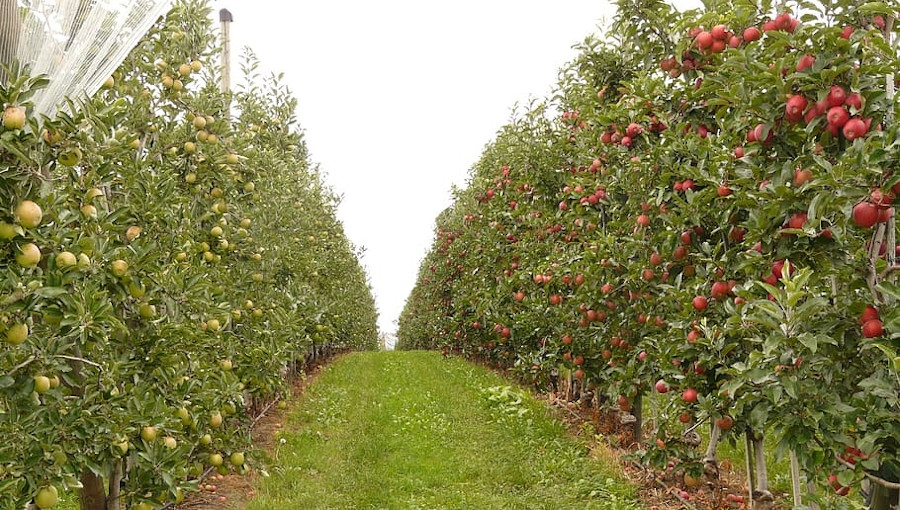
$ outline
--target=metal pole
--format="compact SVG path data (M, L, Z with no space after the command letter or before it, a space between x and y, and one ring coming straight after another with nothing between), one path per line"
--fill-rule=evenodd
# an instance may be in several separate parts
M220 88L221 92L226 93L230 91L230 62L231 58L230 43L230 24L233 20L232 14L228 10L224 8L220 10L220 17L222 37L222 48L221 79Z

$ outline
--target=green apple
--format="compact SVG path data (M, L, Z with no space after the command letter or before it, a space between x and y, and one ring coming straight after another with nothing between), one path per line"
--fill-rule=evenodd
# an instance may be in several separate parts
M148 442L152 441L156 439L158 434L156 427L150 426L146 426L142 428L140 435L142 439Z
M34 497L34 504L40 509L45 509L50 508L57 504L58 500L58 491L55 486L49 485L41 488Z
M7 330L6 335L6 342L11 345L20 345L27 339L29 332L28 325L21 323L12 324Z

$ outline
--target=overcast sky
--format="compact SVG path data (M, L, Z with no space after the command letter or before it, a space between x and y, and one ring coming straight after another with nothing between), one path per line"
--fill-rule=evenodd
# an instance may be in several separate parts
M252 0L213 0L215 11L226 7L232 14L232 52L237 59L246 45L255 52L267 72L281 72L299 103L298 115L313 160L325 170L328 183L344 197L338 213L351 242L366 249L363 261L376 296L381 330L391 332L413 286L420 262L431 245L435 216L451 203L451 185L464 186L468 171L497 132L509 119L514 103L547 96L556 81L558 69L577 54L572 48L614 15L614 8L602 0L458 0L443 3L407 0Z

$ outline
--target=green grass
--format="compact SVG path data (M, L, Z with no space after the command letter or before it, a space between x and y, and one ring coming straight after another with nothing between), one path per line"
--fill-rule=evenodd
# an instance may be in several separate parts
M458 359L444 359L432 352L371 352L348 355L327 368L313 384L291 414L279 436L270 476L261 480L257 497L247 510L296 508L311 509L562 509L638 509L633 490L618 474L618 466L606 466L588 457L586 448L567 436L564 426L550 415L546 407L496 375Z

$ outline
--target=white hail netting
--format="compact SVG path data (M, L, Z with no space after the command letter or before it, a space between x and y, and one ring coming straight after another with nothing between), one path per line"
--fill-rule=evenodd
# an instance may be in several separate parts
M66 97L77 98L91 95L97 91L159 17L168 10L173 0L0 0L0 34L13 34L18 29L19 38L0 35L0 59L18 58L22 66L29 65L31 75L46 74L50 80L49 86L39 91L33 99L36 113L53 116Z

